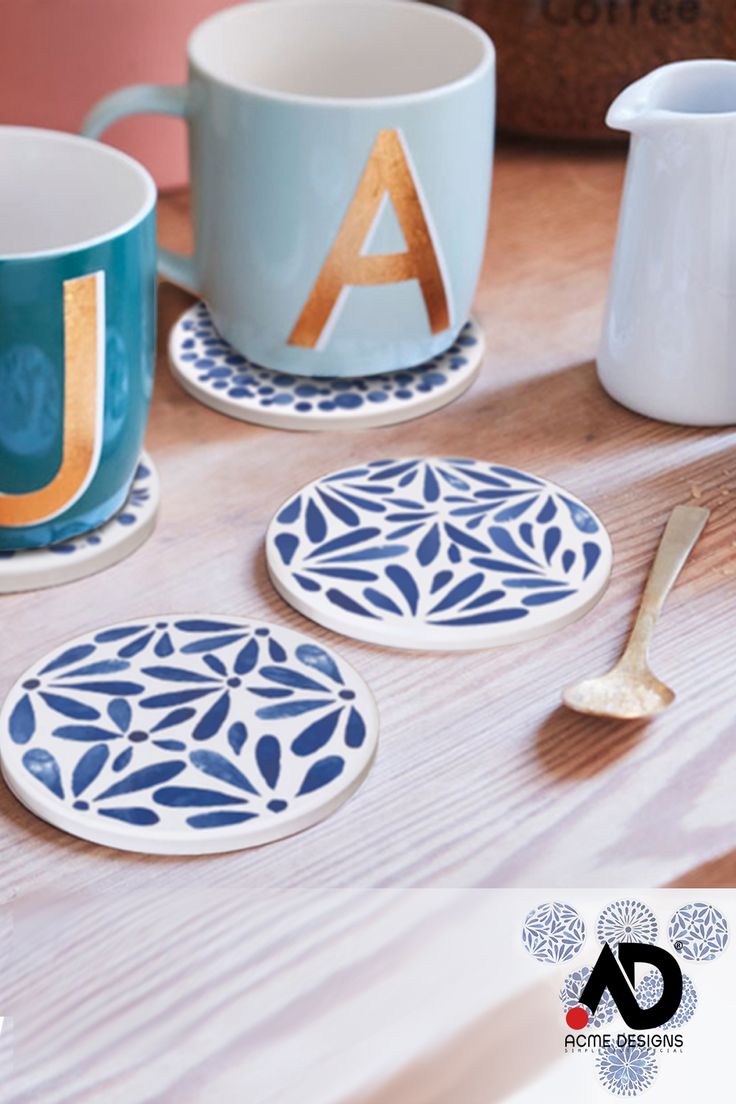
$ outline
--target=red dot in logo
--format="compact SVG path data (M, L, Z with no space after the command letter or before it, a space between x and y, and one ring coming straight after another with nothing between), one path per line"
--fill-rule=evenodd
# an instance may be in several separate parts
M568 1011L566 1017L566 1021L569 1027L574 1030L581 1030L586 1027L589 1021L589 1015L585 1008L579 1006L575 1006Z

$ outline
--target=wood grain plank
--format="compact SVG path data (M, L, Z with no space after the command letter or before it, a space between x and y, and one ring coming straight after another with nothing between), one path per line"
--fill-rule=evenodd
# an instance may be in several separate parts
M502 1099L501 1091L527 1084L556 1058L556 1033L550 1029L545 988L519 981L499 945L488 949L489 928L498 912L498 895L465 890L356 890L263 892L245 900L238 891L225 890L206 895L158 890L120 894L32 895L16 905L13 965L3 996L17 1026L15 1075L0 1088L0 1099L11 1104L139 1104L160 1100L199 1104L215 1099L270 1104L355 1104L362 1102L479 1100L480 1085L495 1090L482 1104ZM510 1041L518 1028L540 1030L540 1043L533 1061L509 1062L501 1074L491 1069L488 1039ZM471 1082L470 1097L454 1093Z

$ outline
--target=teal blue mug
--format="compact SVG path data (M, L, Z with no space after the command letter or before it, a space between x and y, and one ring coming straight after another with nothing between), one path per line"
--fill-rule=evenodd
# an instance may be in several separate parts
M113 93L93 109L82 130L93 138L126 114L149 111L182 116L188 121L196 246L193 258L161 253L160 272L205 298L219 333L253 362L287 373L306 376L363 376L418 365L449 348L468 318L484 252L490 192L495 104L495 55L491 41L478 26L448 11L410 0L268 0L225 9L198 26L189 42L189 81L185 87L136 86Z
M0 551L35 548L62 542L105 523L124 504L137 466L150 403L154 361L156 270L155 212L156 188L148 172L130 157L86 138L42 129L0 126Z

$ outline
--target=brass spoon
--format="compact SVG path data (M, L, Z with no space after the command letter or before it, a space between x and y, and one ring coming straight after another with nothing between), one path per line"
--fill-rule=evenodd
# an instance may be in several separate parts
M675 700L675 693L652 673L648 661L648 650L658 616L668 595L708 519L709 511L705 508L680 505L674 508L667 523L644 590L638 615L624 652L614 667L605 675L581 681L563 691L563 702L570 708L581 713L616 719L639 719L651 716L667 708Z

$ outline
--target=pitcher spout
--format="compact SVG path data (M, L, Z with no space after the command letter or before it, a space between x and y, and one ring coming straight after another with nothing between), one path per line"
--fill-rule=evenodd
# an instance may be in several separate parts
M658 78L664 69L670 68L670 66L664 66L653 71L626 87L611 104L606 115L606 125L612 129L623 130L632 133L645 129L659 113L654 93Z
M606 123L610 128L637 133L655 128L666 123L709 120L709 125L736 119L736 61L721 59L698 59L671 63L661 66L625 88L613 102L606 115Z

